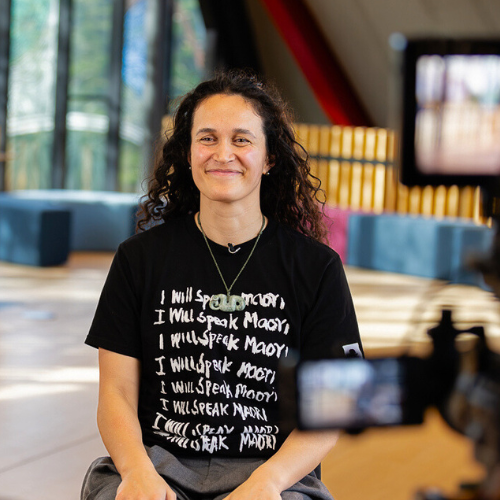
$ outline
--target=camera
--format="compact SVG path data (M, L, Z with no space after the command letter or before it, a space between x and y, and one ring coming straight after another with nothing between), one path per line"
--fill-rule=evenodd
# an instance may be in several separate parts
M342 429L355 434L368 427L413 425L422 423L426 408L436 407L449 426L473 440L477 459L485 466L487 473L484 483L479 485L473 498L487 500L500 498L500 355L490 350L481 325L462 332L454 327L451 310L443 310L440 322L428 332L432 340L432 353L424 358L406 356L389 358L300 361L284 370L289 381L293 372L295 425L304 430ZM399 178L407 186L472 185L481 187L485 215L492 218L497 229L491 254L474 264L499 298L500 294L500 237L498 229L499 214L500 144L500 40L408 39L399 34L390 39L399 66L400 124ZM474 346L466 352L458 352L455 340L463 334L472 335L475 340Z
M327 359L312 361L299 361L294 368L296 393L296 422L299 429L306 430L341 429L353 432L358 432L368 427L415 425L423 423L425 410L432 406L437 407L449 425L465 435L468 431L468 425L462 417L458 418L455 411L457 394L466 395L463 374L470 378L480 374L489 378L493 384L500 383L500 356L488 348L483 328L479 326L466 330L457 330L453 324L451 310L443 310L440 323L428 331L433 343L432 354L425 358L407 356L366 360L361 358ZM456 349L456 340L464 333L476 338L475 346L464 354ZM466 359L472 368L466 369Z

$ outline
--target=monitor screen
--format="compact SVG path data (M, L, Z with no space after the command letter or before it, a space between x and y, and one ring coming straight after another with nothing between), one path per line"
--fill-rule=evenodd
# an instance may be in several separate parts
M383 426L400 425L404 424L405 373L403 364L393 358L367 361L363 359L342 359L302 362L297 368L297 409L299 428L306 429L342 428L347 429L374 426Z
M407 185L468 184L481 185L500 175L500 41L408 40L403 50L403 124L401 142L401 181Z

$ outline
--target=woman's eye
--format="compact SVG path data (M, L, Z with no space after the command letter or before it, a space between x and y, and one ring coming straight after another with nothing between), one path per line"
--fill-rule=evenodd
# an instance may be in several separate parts
M249 143L248 139L244 138L236 138L235 141L237 144L245 144Z
M215 140L211 137L203 137L199 140L202 142L204 142L209 143L214 141Z

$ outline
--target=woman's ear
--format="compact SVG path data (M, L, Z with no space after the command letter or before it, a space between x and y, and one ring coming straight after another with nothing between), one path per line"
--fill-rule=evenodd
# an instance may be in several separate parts
M269 174L269 171L274 167L275 163L275 158L273 154L272 156L270 156L266 159L266 163L264 173L265 175Z

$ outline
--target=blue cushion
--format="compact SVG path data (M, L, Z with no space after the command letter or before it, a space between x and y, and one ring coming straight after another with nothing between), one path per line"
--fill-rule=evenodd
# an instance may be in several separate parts
M356 267L360 267L373 268L373 251L375 220L375 216L371 214L353 213L349 217L348 223L347 248L347 264Z
M449 279L451 266L450 261L452 246L453 226L445 222L433 219L427 219L408 216L388 215L376 216L375 227L375 237L373 261L374 268L382 270L438 279Z
M453 242L454 248L451 261L451 270L450 281L454 283L470 284L479 286L483 288L488 288L485 284L482 275L471 268L471 264L472 260L485 257L491 251L493 244L494 233L493 229L483 226L478 226L471 224L455 228Z
M40 200L49 201L70 210L72 217L70 244L71 250L99 251L115 251L120 243L135 233L136 215L139 204L139 194L95 191L63 190L22 190L9 193L14 197L27 200Z
M347 265L451 281L455 283L473 284L485 287L481 275L468 266L467 256L473 252L477 255L484 254L491 246L493 238L493 231L485 226L478 226L469 221L454 219L436 219L394 214L373 215L369 214L351 214L348 221Z
M6 194L0 194L0 259L17 264L40 266L52 266L62 264L67 260L69 252L70 224L70 212L64 208L55 206L50 203L38 200L27 201L13 198Z

